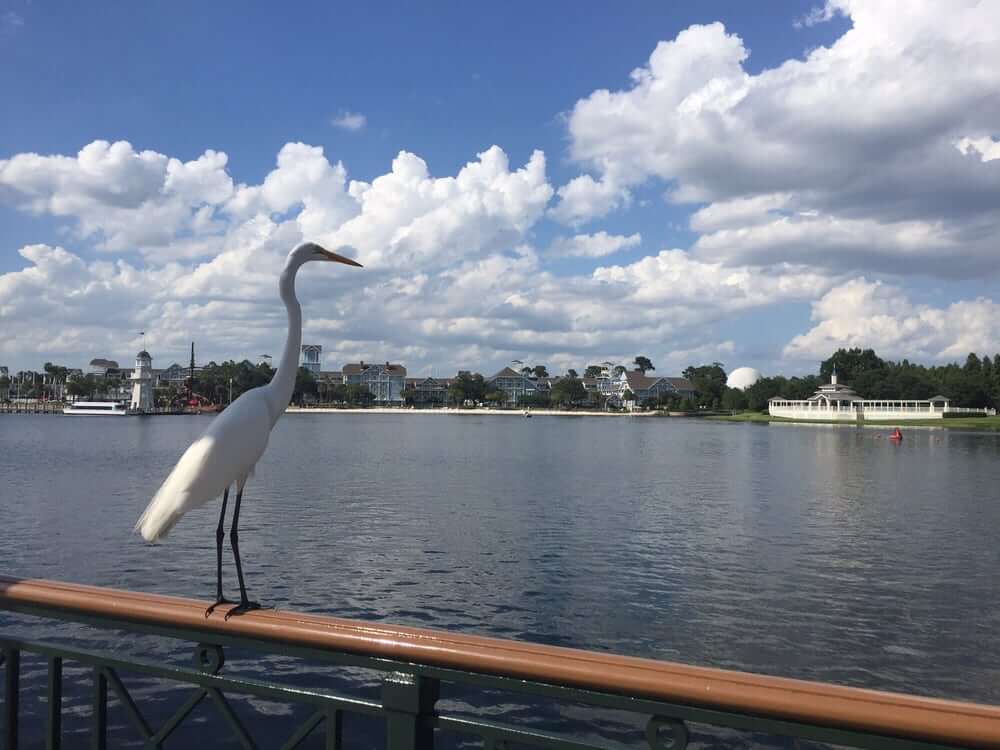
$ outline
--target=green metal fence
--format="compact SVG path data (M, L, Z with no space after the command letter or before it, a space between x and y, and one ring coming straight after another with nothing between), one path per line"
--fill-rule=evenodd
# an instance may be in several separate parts
M67 663L81 667L91 696L89 737L92 749L108 747L110 695L117 716L128 718L132 738L149 748L159 748L207 700L220 727L245 748L268 747L294 748L322 737L326 748L342 747L345 716L366 715L383 722L386 746L392 750L428 748L461 738L473 738L484 748L520 747L569 748L647 747L653 750L682 750L695 732L701 745L712 741L714 727L862 748L1000 747L1000 711L995 707L919 698L494 639L283 612L255 612L225 620L220 612L207 618L203 602L43 581L20 581L0 576L0 610L189 642L192 655L190 665L167 664L153 659L37 641L13 632L22 627L0 628L0 669L3 673L2 747L20 748L22 673L25 658L48 665L44 733L47 748L60 748L63 740L63 698ZM275 679L254 679L226 670L226 655L229 650L260 655L279 654L319 663L371 670L380 676L381 689L374 697L339 693L322 684L305 687ZM567 729L553 730L451 710L444 691L476 691L502 702L504 694L574 709L580 719ZM260 745L230 698L248 695L308 707L305 719L276 744ZM189 696L155 724L128 686L138 677L155 678L190 687ZM586 729L587 712L613 712L633 719L634 736L609 741Z

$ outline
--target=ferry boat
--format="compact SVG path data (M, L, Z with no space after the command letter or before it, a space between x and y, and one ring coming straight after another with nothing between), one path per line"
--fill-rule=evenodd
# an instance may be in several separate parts
M63 415L100 416L128 416L129 412L125 403L104 401L77 401L66 406L63 410Z

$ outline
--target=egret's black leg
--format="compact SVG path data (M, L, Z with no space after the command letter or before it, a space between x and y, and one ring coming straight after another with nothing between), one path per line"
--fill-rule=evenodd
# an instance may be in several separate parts
M229 487L227 486L224 493L220 515L216 533L217 551L217 596L215 602L205 611L206 618L221 604L227 604L232 602L224 598L222 591L222 549L224 537L224 523L229 493Z
M237 606L227 612L226 619L235 614L241 614L256 609L264 608L257 602L250 601L247 595L240 557L238 526L242 495L242 488L238 488L234 508L234 512L230 535L236 566L241 597L240 602Z

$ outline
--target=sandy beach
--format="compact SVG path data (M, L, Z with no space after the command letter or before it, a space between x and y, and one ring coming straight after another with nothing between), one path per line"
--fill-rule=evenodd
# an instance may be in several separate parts
M335 408L315 407L303 408L290 406L285 411L289 414L331 413L336 414L378 414L443 415L459 415L474 416L491 415L523 418L526 413L522 410L517 410L482 408L452 408L418 409L382 407L360 408ZM531 417L562 416L577 417L586 416L613 417L657 417L657 412L612 412L581 410L529 410Z

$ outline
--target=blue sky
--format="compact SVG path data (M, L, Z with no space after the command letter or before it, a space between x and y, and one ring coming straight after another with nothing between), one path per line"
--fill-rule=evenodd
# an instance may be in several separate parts
M888 355L938 361L963 355L961 348L995 351L997 187L997 64L988 59L997 7L915 1L906 25L871 1L834 2L566 4L308 4L252 10L238 3L100 4L17 2L0 3L0 81L9 114L0 120L0 314L18 334L0 340L0 362L27 368L53 358L80 365L92 356L129 357L143 328L159 365L182 354L184 340L200 337L205 355L218 359L280 349L281 315L266 275L300 238L351 244L371 271L349 282L319 278L302 288L309 335L324 345L331 370L351 358L403 360L415 372L487 371L515 358L560 368L645 353L670 370L711 359L773 371L806 372L837 345L871 345ZM495 145L507 160L479 184L422 204L420 199ZM425 162L424 187L395 185L348 197L350 179L367 184L388 173L402 150ZM167 159L193 163L210 149L228 157L197 177L233 183L176 192L169 184ZM162 185L126 181L127 165L145 150L159 155ZM592 256L563 254L567 241L601 234L620 239ZM92 142L130 143L129 153L96 151L99 166L86 166L76 154ZM279 151L295 142L323 149L319 162L303 150L276 169ZM468 296L469 279L493 274L505 280ZM544 173L519 180L536 150L544 153ZM945 190L934 202L917 185L922 174ZM494 215L488 205L518 191L515 204ZM312 303L335 298L340 320ZM346 175L315 176L341 161ZM646 67L646 84L629 76Z
M561 184L579 172L567 160L563 114L595 88L620 86L657 43L692 24L719 21L740 32L752 52L748 69L758 70L835 39L847 21L799 29L792 26L815 2L770 2L767 14L743 2L644 3L628 14L606 4L552 3L475 4L454 2L417 7L413 3L375 4L302 3L292 12L248 13L244 3L106 4L98 8L78 3L9 3L6 7L24 21L5 36L0 84L25 115L0 119L0 139L6 156L20 152L72 154L94 139L121 140L187 160L212 147L227 152L235 180L259 183L273 166L276 152L289 140L322 145L334 159L343 159L353 177L368 180L382 173L401 148L421 155L436 174L453 174L476 153L498 143L517 164L541 147L549 157L550 179ZM672 245L691 243L691 234L670 227L684 224L688 211L664 206L654 185L650 188L651 209L619 219L623 231L641 221L651 234ZM7 210L0 239L8 247L37 241L38 222ZM363 112L368 122L364 134L332 128L329 120L342 112ZM24 265L17 257L5 252L0 271Z

